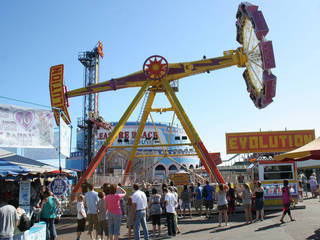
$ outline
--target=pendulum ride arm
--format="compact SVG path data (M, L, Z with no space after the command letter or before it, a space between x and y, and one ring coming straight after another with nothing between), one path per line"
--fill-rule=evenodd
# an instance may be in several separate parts
M168 74L163 78L170 82L176 80L186 77L210 71L224 68L236 65L240 67L244 66L247 57L243 54L241 49L224 51L224 56L215 58L199 60L199 61L176 63L168 65ZM93 85L81 88L67 92L67 97L70 98L83 95L108 91L132 87L141 87L148 78L143 71L139 71L121 78L113 79ZM160 80L150 80L150 86L154 86L158 84Z

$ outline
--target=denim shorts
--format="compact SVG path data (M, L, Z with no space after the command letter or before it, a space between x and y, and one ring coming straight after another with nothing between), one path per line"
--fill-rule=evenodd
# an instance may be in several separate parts
M109 230L109 235L114 235L119 236L120 234L120 227L121 223L122 215L113 214L109 212L108 214Z
M182 209L190 209L191 207L191 202L189 201L183 201L182 205Z

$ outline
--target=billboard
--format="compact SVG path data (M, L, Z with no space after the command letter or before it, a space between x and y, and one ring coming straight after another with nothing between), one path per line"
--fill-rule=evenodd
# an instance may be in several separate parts
M37 109L33 109L4 104L0 104L0 147L28 148L53 148L53 113L49 111Z
M310 142L315 139L315 134L314 130L297 130L295 131L279 131L257 132L228 133L226 133L226 150L227 154L253 153L260 153L281 152L285 152L293 150L306 144Z

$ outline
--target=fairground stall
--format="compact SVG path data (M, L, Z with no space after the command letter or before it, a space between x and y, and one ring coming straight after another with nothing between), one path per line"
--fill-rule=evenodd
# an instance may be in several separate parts
M0 149L0 196L4 196L7 202L15 206L19 206L25 210L27 214L31 215L35 212L40 200L40 189L42 185L48 187L59 199L60 203L58 216L62 215L64 211L68 210L70 205L69 200L72 186L72 182L76 181L77 177L76 172L62 168L61 171L55 167L35 160L20 156L2 149Z
M273 157L278 154L299 148L299 147L312 141L315 135L314 130L299 130L295 131L279 131L257 132L226 133L227 153L232 154L240 154L257 153L258 157L250 160L252 164L248 167L249 178L247 181L253 191L254 185L257 181L261 182L264 189L265 206L271 206L282 205L282 194L283 180L287 179L291 188L291 196L296 203L298 199L297 170L296 162L291 159L281 159L281 161L275 161Z

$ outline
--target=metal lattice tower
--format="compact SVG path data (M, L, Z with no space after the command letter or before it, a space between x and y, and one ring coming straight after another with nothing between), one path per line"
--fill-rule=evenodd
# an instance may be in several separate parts
M86 169L91 161L94 154L94 140L93 123L89 119L89 114L94 114L94 116L98 116L99 111L98 108L98 92L93 94L85 95L83 98L83 114L82 118L78 122L78 127L83 129L84 134L83 138L84 142L83 141L84 162L84 169ZM84 68L84 87L87 87L91 85L97 84L99 81L99 56L103 57L101 41L92 51L81 52L78 56L78 60L83 64Z

